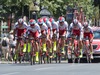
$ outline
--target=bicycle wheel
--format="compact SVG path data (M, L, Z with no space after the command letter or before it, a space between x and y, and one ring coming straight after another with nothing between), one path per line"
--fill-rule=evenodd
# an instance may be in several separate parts
M47 60L47 63L49 63L49 56L46 56Z
M34 52L31 52L30 64L33 65L35 65L36 59L35 54L34 56Z
M32 66L33 64L33 57L32 54L30 60L31 58L30 63Z
M50 56L49 59L50 63L52 63L52 53L50 53L49 56Z
M42 52L40 50L39 53L39 64L42 64L41 57L42 56Z
M56 63L57 63L58 55L58 53L56 53L55 58Z
M44 54L44 51L42 56L44 64L46 63L46 51Z
M91 63L92 61L90 57L91 56L89 52L88 51L86 55L87 59L87 63Z

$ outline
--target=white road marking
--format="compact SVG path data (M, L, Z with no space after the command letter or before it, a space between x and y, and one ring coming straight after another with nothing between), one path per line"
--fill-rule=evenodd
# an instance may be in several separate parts
M55 67L47 67L45 68L38 68L34 70L42 70L51 69Z
M13 73L9 73L1 74L2 75L12 75L20 73L18 72L11 72Z

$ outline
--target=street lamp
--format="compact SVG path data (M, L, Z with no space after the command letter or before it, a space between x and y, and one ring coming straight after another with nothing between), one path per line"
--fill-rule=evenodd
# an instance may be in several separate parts
M33 19L37 20L37 16L39 9L40 11L39 7L39 3L35 0L34 2L33 0L33 12L32 13Z

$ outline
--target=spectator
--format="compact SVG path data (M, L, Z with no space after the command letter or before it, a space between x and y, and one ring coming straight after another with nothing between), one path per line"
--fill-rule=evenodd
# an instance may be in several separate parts
M14 38L13 34L13 30L11 30L9 36L9 50L11 54L10 60L11 59L13 61L15 49L16 44L16 40L13 40Z
M2 50L4 56L4 60L8 60L9 52L9 39L5 34L4 36L1 40Z
M79 21L82 25L84 21L84 14L83 9L84 8L80 7L79 16Z
M87 18L88 17L84 16L84 22L87 22Z
M75 19L79 20L79 13L77 9L75 7L74 11L74 15L73 19Z

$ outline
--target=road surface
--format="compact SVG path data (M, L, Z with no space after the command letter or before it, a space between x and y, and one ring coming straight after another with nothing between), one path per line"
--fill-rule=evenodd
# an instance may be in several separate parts
M100 73L100 64L99 63L95 63L94 65L94 63L88 64L76 64L72 63L74 64L69 64L65 62L66 63L56 64L40 64L32 65L31 67L31 65L27 63L17 64L0 64L0 75L99 75Z

